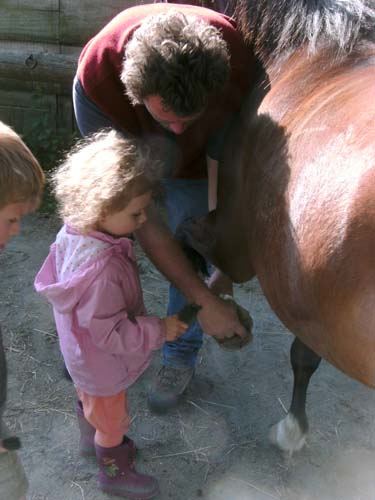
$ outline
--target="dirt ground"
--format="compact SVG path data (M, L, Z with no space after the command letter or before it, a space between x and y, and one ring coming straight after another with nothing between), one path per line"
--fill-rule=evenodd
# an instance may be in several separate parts
M270 500L375 500L375 394L369 389L343 375L324 362L312 380L308 400L310 431L307 448L291 457L286 457L268 442L269 427L282 418L290 400L292 377L289 361L289 347L293 337L284 329L270 310L256 281L236 287L236 297L239 303L250 310L255 322L254 341L239 354L222 351L211 338L206 337L194 379L183 404L167 416L153 416L146 407L147 388L158 367L158 353L149 368L129 392L133 420L130 434L140 449L138 469L159 477L161 490L158 500ZM25 221L23 234L15 239L0 256L1 279L0 300L0 320L3 326L9 369L9 399L5 417L8 424L22 439L23 447L20 454L30 481L29 500L101 500L113 498L102 493L96 487L96 465L94 461L80 458L77 453L78 431L74 413L75 394L72 385L62 377L62 363L50 308L33 290L33 280L59 227L56 218L33 215ZM166 303L167 283L140 252L138 251L146 304L150 313L163 315Z

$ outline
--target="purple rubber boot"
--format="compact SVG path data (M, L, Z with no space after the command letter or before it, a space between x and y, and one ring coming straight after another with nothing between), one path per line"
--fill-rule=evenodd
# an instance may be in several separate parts
M80 431L79 454L84 457L88 457L95 456L96 452L94 442L94 438L96 430L86 419L84 415L82 403L79 399L76 405L76 412ZM129 438L125 435L124 440L129 446L133 454L134 459L137 451L134 441Z
M134 454L126 440L122 445L110 448L105 448L95 444L97 461L99 466L98 484L100 489L107 493L136 500L146 500L151 498L159 493L158 481L154 477L138 473L135 468Z

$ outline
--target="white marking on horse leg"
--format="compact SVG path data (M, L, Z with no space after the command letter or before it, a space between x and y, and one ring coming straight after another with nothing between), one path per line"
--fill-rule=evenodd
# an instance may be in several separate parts
M296 418L289 413L285 418L271 428L270 433L270 441L282 450L290 453L291 454L302 449L306 442L306 434L302 430Z

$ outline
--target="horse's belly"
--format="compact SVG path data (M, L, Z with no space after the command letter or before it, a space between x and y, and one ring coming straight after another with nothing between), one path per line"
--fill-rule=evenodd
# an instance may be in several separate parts
M363 161L355 163L332 165L316 169L311 164L290 180L283 202L273 212L278 215L278 220L258 219L258 235L265 235L256 242L255 263L256 272L272 308L289 329L319 355L350 376L370 386L375 386L375 203L370 201L375 199L374 169Z
M375 387L375 290L369 288L361 290L354 284L351 291L347 284L340 285L340 275L336 275L328 269L314 279L301 271L299 276L279 273L277 277L262 269L257 273L265 294L273 310L292 333L298 337L315 352L331 364L351 377L371 387ZM281 272L284 266L280 261Z

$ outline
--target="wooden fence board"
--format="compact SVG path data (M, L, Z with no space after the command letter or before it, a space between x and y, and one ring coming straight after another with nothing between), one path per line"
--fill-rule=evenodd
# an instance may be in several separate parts
M25 138L35 135L33 141L35 142L35 136L40 137L55 137L56 133L63 134L67 139L71 138L73 133L78 134L75 122L72 100L70 96L60 96L46 94L30 95L30 93L21 91L8 91L0 90L0 120L10 125ZM42 147L47 146L42 144Z
M123 9L135 5L150 2L146 0L0 0L0 119L8 123L26 137L34 132L38 142L40 137L40 131L35 132L38 127L48 133L64 130L69 137L75 129L73 108L71 95L72 83L76 69L77 61L83 45Z
M72 92L72 85L65 84L63 85L56 82L45 82L31 81L16 79L8 78L0 76L0 89L7 90L7 91L11 90L24 91L28 92L32 95L50 94L60 96L71 96Z
M12 105L16 105L21 108L28 108L32 107L36 109L43 110L47 110L51 111L56 109L56 101L55 96L47 95L41 95L37 97L31 95L27 92L15 91L5 91L0 89L0 102L2 105L7 104Z
M22 10L13 7L5 8L2 7L0 18L0 39L10 40L27 41L46 42L59 43L59 11L26 9Z
M0 39L0 50L4 51L15 52L19 51L25 53L46 53L44 52L59 54L69 54L76 55L77 59L79 55L82 50L82 46L68 46L57 44L36 42L18 41L4 40Z
M15 130L25 136L31 133L39 123L45 123L53 132L56 128L56 96L50 95L42 95L37 98L31 95L27 92L0 90L0 119L15 128Z
M1 0L1 9L6 8L11 8L15 10L31 9L40 10L54 10L59 11L59 0Z
M110 21L113 17L126 8L139 4L151 2L128 0L114 0L103 2L94 2L91 0L82 0L78 2L75 0L61 0L60 9L60 39L62 44L69 45L83 45Z
M77 55L73 54L58 54L42 52L34 52L8 51L0 49L0 77L18 80L26 82L57 83L63 88L71 90L72 82L75 74L77 63Z
M44 42L44 43L33 41L8 40L0 39L0 51L11 51L15 52L19 51L24 52L45 52L60 53L61 51L60 45L51 43Z
M57 109L56 113L57 117L57 127L61 130L65 130L67 133L75 131L75 122L73 105L71 97L59 95L57 99Z

